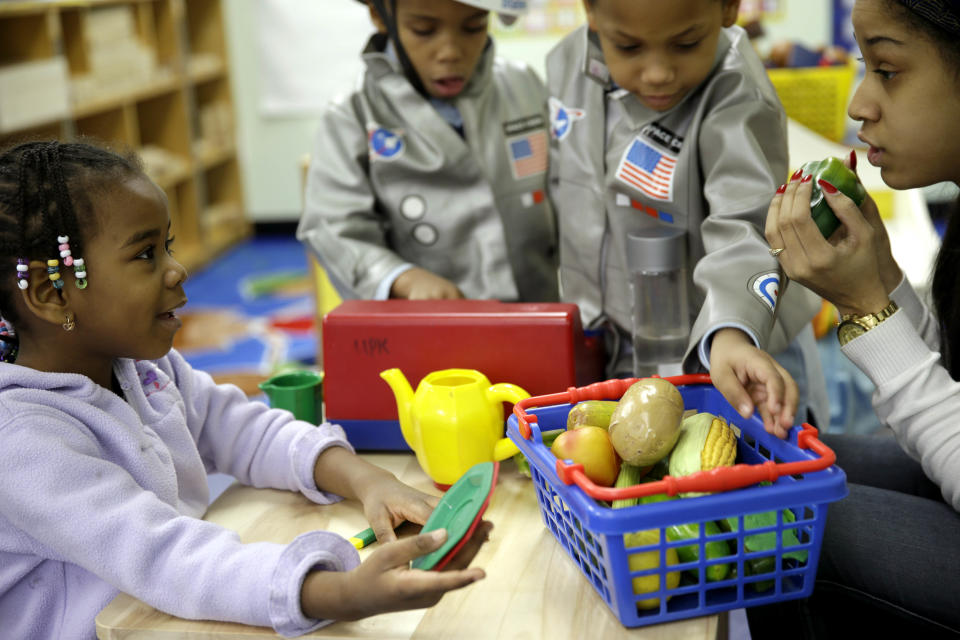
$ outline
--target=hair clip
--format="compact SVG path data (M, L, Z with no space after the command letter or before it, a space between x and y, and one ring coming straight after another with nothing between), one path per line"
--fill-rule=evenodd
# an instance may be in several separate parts
M88 285L86 278L87 275L83 258L76 258L73 262L75 282L76 287L79 289L85 289Z
M21 290L27 289L29 285L29 278L28 273L29 267L25 258L18 258L17 270L18 286Z
M69 245L69 236L58 236L57 240L59 244L58 248L60 253L59 254L62 259L65 266L71 266L74 261Z
M47 262L47 271L49 279L52 281L53 285L57 290L62 289L63 283L58 267L59 261L55 259L49 259Z

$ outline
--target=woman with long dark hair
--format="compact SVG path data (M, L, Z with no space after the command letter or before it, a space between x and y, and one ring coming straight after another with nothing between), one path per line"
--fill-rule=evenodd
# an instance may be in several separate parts
M808 600L748 610L753 637L887 637L905 632L911 637L953 637L960 632L960 356L960 222L955 211L943 240L932 283L932 312L906 280L891 253L889 239L871 198L859 208L827 181L819 182L831 207L844 226L825 240L810 217L811 181L793 181L772 200L765 234L787 274L836 305L842 317L837 334L844 354L871 378L876 387L872 406L890 432L884 436L826 435L823 440L837 452L839 465L847 474L850 496L830 506L814 594ZM854 29L867 71L849 106L849 115L861 123L859 138L870 147L865 159L880 169L884 183L895 189L915 188L946 181L960 184L960 0L857 0L853 12Z

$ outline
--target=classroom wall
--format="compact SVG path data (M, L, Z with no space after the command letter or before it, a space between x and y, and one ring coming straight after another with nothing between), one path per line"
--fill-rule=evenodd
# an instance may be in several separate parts
M311 110L306 99L285 106L270 101L270 94L294 93L283 81L294 82L302 90L305 83L316 86L315 96L333 97L338 91L349 87L360 68L359 53L371 29L364 6L349 0L240 0L223 3L227 28L245 200L250 217L256 222L281 222L298 220L301 208L300 158L311 150L318 106ZM831 36L832 0L763 0L763 6L777 8L764 22L768 35L757 43L762 53L771 41L788 38L810 46L826 43ZM531 36L520 26L512 28L519 33L504 34L498 38L498 51L502 56L523 59L543 74L543 57L557 39L556 35ZM269 11L296 16L293 22L273 24ZM275 35L261 42L262 32L270 28ZM265 68L265 60L282 60L272 68ZM284 62L282 50L301 52L301 56L290 52Z
M301 208L301 189L300 158L312 150L318 108L309 106L307 99L296 105L270 104L269 94L277 89L277 73L283 73L283 69L266 68L264 46L277 46L284 43L300 54L299 61L290 62L291 73L302 83L305 71L317 87L316 92L331 98L344 87L348 88L360 69L359 53L371 29L365 9L358 3L345 0L241 0L223 3L227 28L240 159L242 163L244 195L250 218L256 222L277 222L298 220ZM292 36L271 38L269 43L261 42L263 22L271 6L297 9L299 24L287 24L286 28L294 30Z

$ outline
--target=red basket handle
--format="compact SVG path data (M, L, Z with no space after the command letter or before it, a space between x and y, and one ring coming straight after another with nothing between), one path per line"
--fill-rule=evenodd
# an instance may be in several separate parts
M558 477L567 485L576 484L592 498L607 501L635 498L664 493L670 496L686 492L715 492L740 488L764 481L773 481L782 476L809 473L826 469L836 462L836 454L819 440L817 428L805 423L797 439L800 448L813 450L820 458L809 460L778 463L771 461L753 465L739 464L729 467L721 467L680 477L666 476L661 480L617 489L596 484L585 475L581 464L569 464L559 458L555 464ZM520 431L524 438L529 439L533 436L528 423L537 421L537 415L525 412L528 407L567 403L574 404L582 400L598 400L621 396L637 378L604 381L579 388L570 388L566 392L523 399L514 406ZM693 374L666 378L677 386L693 384L710 384L709 375Z
M639 380L639 378L625 378L608 380L591 384L584 387L569 387L567 391L548 395L535 396L524 399L515 404L513 411L518 419L518 428L522 436L528 440L532 438L532 432L528 424L537 422L537 415L528 413L526 409L532 407L540 407L558 404L573 404L586 400L602 400L621 397L631 385ZM713 384L708 374L689 374L665 378L676 386L699 384Z

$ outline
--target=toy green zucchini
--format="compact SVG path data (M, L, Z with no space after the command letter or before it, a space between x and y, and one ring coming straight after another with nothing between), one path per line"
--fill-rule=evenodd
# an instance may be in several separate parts
M703 523L706 540L704 544L707 561L730 556L730 549L726 540L710 539L723 532L714 521L707 521ZM700 526L698 522L678 525L665 526L667 541L674 542L699 539L700 534ZM727 578L730 572L730 565L725 563L707 565L706 576L708 582L715 582ZM699 562L700 545L698 544L677 547L678 556L681 562ZM650 495L639 499L639 504L647 504L677 499L676 495L672 497L665 494ZM697 569L689 569L693 574L697 576Z
M707 559L710 560L730 556L730 550L726 540L708 539L723 532L714 521L707 521L704 525L704 534L708 537L704 545ZM665 526L666 537L669 542L675 542L698 539L700 534L698 522L680 525ZM644 475L651 469L623 463L615 485L616 489L632 486L640 483ZM632 498L614 501L611 508L624 508L641 504L649 504L677 499L662 493L640 498ZM708 565L706 571L707 581L713 582L725 579L730 574L730 564L724 563ZM699 562L700 544L676 547L678 557L681 562ZM691 573L698 577L698 569L690 569Z

